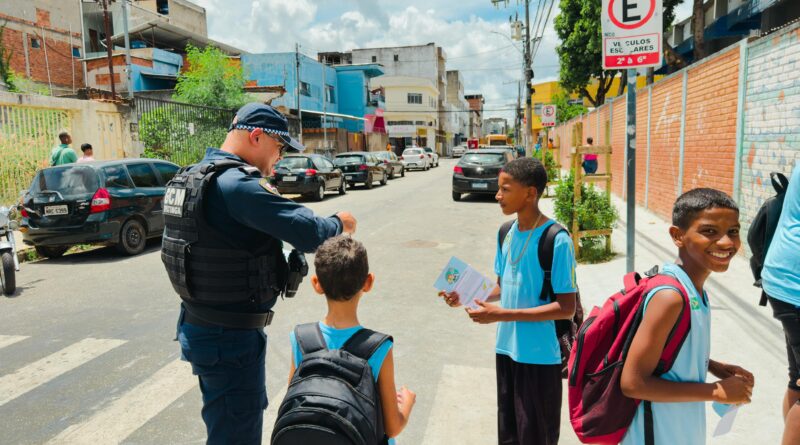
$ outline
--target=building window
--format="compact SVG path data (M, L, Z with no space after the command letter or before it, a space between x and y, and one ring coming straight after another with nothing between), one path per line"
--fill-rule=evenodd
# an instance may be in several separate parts
M335 98L335 91L333 86L327 85L326 86L326 99L328 103L336 103Z
M36 49L40 48L40 42L38 38L34 38L32 37L30 41L31 47L32 48Z
M373 56L372 55L371 60L373 63L377 62L377 58L376 56Z
M80 58L81 57L80 48L78 47L73 47L72 50L72 56L76 58Z
M301 80L300 85L300 94L309 97L311 96L311 90L310 85L306 82L302 82Z
M169 5L168 0L158 0L156 1L157 7L157 12L160 14L164 15L168 15L169 13Z
M400 61L399 60L399 55L397 54L395 54L393 60L396 62Z
M533 108L534 114L539 115L541 115L543 103L535 103Z
M408 93L407 100L409 104L422 104L422 94L412 93Z

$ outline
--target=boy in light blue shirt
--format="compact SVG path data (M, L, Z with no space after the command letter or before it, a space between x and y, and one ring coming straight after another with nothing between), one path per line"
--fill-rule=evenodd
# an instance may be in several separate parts
M555 300L541 300L540 296L544 275L538 256L539 240L553 221L541 214L538 204L547 182L546 170L537 158L521 158L508 163L499 174L499 188L496 199L505 215L517 214L517 218L505 238L498 243L494 269L498 276L498 285L486 302L476 302L479 307L474 310L467 309L467 313L474 322L483 324L497 322L496 358L498 407L498 444L557 444L559 438L562 392L560 347L556 335L555 320L572 319L576 306L575 260L572 242L565 231L555 237L551 281ZM452 307L459 306L457 293L443 293L446 302ZM491 303L499 300L500 304Z
M788 387L783 399L783 414L785 421L783 444L800 444L800 160L797 160L786 193L780 218L773 238L768 248L762 273L762 286L768 297L775 318L781 322L785 335L789 367L789 378Z

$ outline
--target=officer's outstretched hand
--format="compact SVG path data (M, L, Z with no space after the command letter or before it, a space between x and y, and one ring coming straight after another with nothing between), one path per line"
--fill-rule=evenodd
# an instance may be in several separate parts
M340 212L335 215L341 220L343 228L342 232L345 233L354 234L356 229L357 222L353 215L349 212L343 211L345 212Z

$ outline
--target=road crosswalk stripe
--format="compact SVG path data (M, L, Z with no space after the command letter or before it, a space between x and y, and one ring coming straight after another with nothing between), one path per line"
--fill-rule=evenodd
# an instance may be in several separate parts
M24 367L11 374L0 377L0 406L71 370L125 343L126 340L86 338Z
M115 444L119 443L191 389L197 387L197 378L193 375L189 364L180 360L175 360L157 371L145 381L98 411L95 415L83 422L69 427L48 442L48 444L72 445L83 444L91 445L102 444Z
M0 349L18 342L28 338L28 336L5 335L0 335Z
M422 444L431 445L452 443L454 438L470 438L462 444L480 444L497 443L496 417L496 394L495 385L486 383L495 381L495 369L453 365L445 365L443 369Z

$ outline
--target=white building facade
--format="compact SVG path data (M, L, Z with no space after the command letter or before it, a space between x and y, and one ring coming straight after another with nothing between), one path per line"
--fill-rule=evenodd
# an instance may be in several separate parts
M438 104L440 100L439 93L433 82L426 78L402 76L388 76L384 75L370 80L370 89L383 88L385 92L386 104L384 115L389 141L397 153L410 146L434 147L440 125Z

